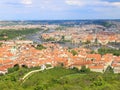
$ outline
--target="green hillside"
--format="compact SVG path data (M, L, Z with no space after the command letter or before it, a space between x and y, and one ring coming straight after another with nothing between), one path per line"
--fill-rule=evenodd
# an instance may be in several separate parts
M32 69L22 68L17 71L14 72L6 75L4 76L0 76L0 90L120 90L120 75L118 74L114 74L108 71L106 72L108 73L100 74L102 73L88 72L81 72L75 69L67 69L60 67L56 67L54 68L49 70L41 71L43 72L39 72L32 74L23 84L22 81L19 79L22 77L28 72L35 69L36 68Z
M27 29L13 30L12 29L6 30L0 30L0 40L8 40L15 39L17 37L21 37L21 36L35 33L41 30L42 29L36 28L34 29Z

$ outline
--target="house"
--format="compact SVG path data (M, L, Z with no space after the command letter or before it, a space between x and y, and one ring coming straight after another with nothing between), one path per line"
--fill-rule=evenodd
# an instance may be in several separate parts
M99 54L87 54L86 58L86 62L87 60L96 61L100 61L101 59L101 55Z
M103 73L105 70L104 65L93 65L89 66L90 70L94 72L99 72Z
M114 71L114 73L120 73L120 56L116 56L115 58L114 56L114 61L112 63L112 65L111 65Z
M46 67L43 63L43 65L41 65L41 69L43 70L47 68Z
M0 66L0 74L4 74L3 75L7 73L8 73L8 72L7 68L6 68L2 66Z

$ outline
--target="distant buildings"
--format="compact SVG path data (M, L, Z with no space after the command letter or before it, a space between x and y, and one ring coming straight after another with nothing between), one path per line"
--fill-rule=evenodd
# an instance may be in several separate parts
M42 38L45 40L60 41L64 40L63 39L67 41L68 40L75 44L79 44L81 42L89 42L93 43L96 42L101 44L104 45L108 44L110 42L120 42L120 37L119 33L110 32L102 30L105 28L99 25L84 25L81 27L71 27L67 28L64 30L58 31L60 30L49 33L44 33L42 34Z
M38 28L46 30L49 28L52 29L54 29L60 26L58 25L38 25L40 24L36 25L34 25L30 24L32 25L28 24L26 25L16 25L4 26L0 26L0 31L2 29L6 30L13 29L17 30L24 29L33 29Z

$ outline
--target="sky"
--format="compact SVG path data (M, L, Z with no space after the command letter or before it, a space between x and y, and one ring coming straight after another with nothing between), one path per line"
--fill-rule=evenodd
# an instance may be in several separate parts
M0 20L65 20L82 19L120 19L120 0L0 0Z

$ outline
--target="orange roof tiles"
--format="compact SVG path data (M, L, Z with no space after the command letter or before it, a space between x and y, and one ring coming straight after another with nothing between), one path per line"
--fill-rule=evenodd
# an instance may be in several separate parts
M93 65L88 67L91 69L104 69L104 66L102 65Z
M86 58L95 59L95 60L100 61L101 59L101 55L99 54L87 54Z

